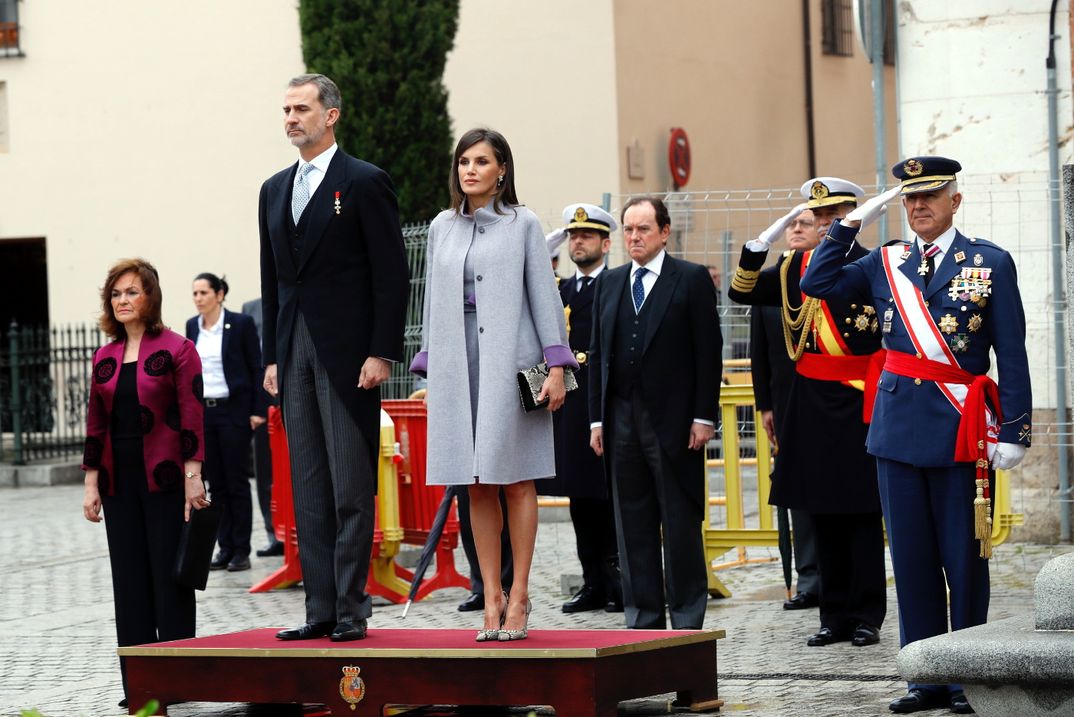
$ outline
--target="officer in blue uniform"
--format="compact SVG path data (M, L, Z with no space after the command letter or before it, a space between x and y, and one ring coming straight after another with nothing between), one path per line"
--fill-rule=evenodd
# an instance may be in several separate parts
M891 170L901 185L868 201L830 229L801 282L802 291L821 298L840 297L873 303L879 316L887 356L877 388L867 448L877 458L879 484L896 582L902 645L949 631L973 626L986 622L989 599L990 495L994 469L1011 469L1020 462L1031 439L1031 399L1024 313L1011 254L989 241L964 236L953 227L953 218L962 200L955 177L962 166L950 158L926 156L906 159ZM843 262L861 223L876 217L896 195L901 195L908 222L916 236L910 243L893 242L848 265ZM955 713L973 713L959 685L910 684L907 694L889 703L892 712L905 713L947 706ZM990 350L995 352L1000 383L997 387L987 376Z
M579 365L575 373L579 389L569 393L561 410L553 414L556 458L556 478L536 482L539 494L569 496L569 511L576 538L577 553L582 570L583 582L581 589L562 605L562 611L569 614L597 610L623 612L614 512L610 487L602 459L590 447L590 424L588 410L588 352L593 322L592 309L597 280L605 268L605 260L611 244L610 233L618 229L614 217L599 206L577 202L563 209L564 228L546 236L550 251L559 252L559 244L567 241L567 253L577 269L573 275L561 278L558 287L564 304L570 347Z

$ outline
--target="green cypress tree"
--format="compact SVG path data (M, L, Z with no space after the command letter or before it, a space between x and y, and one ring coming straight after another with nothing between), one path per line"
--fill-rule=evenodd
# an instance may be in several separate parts
M338 85L344 100L336 135L343 149L388 171L398 191L401 218L407 222L427 221L448 204L447 176L453 145L443 75L447 52L452 48L457 25L459 0L300 0L299 8L304 60L309 71L329 75Z

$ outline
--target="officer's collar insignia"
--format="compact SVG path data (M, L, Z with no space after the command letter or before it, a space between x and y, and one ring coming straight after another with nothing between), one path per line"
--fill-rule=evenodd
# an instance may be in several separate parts
M960 263L964 261L966 257L964 252L960 250L955 253L954 258L955 262Z

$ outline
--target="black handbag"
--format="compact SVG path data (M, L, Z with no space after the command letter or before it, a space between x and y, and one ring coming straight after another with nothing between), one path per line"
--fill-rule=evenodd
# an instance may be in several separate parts
M538 402L537 398L541 391L544 382L549 374L547 363L543 362L532 367L518 371L517 380L522 407L525 412L531 412L547 406L548 398ZM564 383L566 391L570 392L577 389L578 385L573 369L564 366Z
M181 585L198 590L205 590L213 551L217 536L222 512L218 506L211 505L201 509L191 510L190 520L183 524L177 555L174 578Z

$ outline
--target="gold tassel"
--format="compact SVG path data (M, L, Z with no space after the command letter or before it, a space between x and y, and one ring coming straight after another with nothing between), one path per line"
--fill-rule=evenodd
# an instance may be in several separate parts
M980 544L980 557L986 559L992 558L992 530L991 503L991 499L984 499L984 505L985 523L986 531L983 536L978 536ZM977 520L976 510L977 506L975 500L975 525Z
M978 478L976 481L976 497L974 501L974 533L976 538L983 540L986 536L990 536L989 500L984 497L984 490L985 480Z

